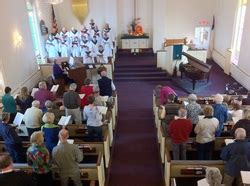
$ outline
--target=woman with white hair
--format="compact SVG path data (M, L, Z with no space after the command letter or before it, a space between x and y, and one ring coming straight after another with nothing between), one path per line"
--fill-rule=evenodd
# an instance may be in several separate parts
M235 131L235 142L229 144L223 148L220 155L221 159L225 161L225 167L224 171L225 173L224 178L224 182L225 186L232 186L234 181L235 182L237 186L238 186L242 185L241 174L240 176L240 171L250 171L249 160L250 162L250 142L244 138L246 138L246 133L245 129L241 128L237 128Z
M222 178L222 176L219 169L215 167L207 167L206 170L206 180L209 185L210 186L221 186Z
M213 105L214 113L214 117L218 119L219 121L219 126L216 132L216 137L219 137L224 128L224 123L226 123L228 118L228 109L222 104L223 102L223 96L220 94L216 94L214 98L215 105L214 103Z
M43 146L44 141L43 132L41 131L37 131L32 134L30 138L31 145L28 149L26 155L27 153L27 163L31 166L32 166L35 178L36 178L37 184L38 186L49 185L53 185L52 174L50 160L50 156L49 152L47 148Z
M60 129L58 125L52 124L54 123L55 115L52 113L49 112L45 113L42 119L42 120L45 124L43 125L41 129L44 133L45 142L46 146L48 149L50 153L51 153L54 147L58 144L58 140L59 140L58 136Z
M191 120L192 121L193 129L193 131L195 127L199 120L199 115L202 111L200 104L199 104L195 101L197 101L197 96L194 94L190 94L188 97L189 105L188 103L186 107L187 111L187 118ZM194 135L194 132L192 131L191 135Z

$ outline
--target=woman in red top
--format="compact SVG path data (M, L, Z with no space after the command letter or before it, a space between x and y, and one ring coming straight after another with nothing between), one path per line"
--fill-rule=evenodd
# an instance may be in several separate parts
M89 95L94 93L93 90L93 85L89 84L91 83L91 80L87 78L86 78L84 82L84 85L81 87L80 94L85 94L85 95L81 100L81 108L84 108L85 105L88 105L87 100L87 98Z

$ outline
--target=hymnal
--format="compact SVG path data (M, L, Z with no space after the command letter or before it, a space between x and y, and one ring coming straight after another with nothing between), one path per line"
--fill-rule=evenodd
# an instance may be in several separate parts
M40 89L37 88L33 88L31 94L32 97L34 97L35 93Z
M50 91L53 92L57 92L58 88L59 88L59 84L55 85L53 85Z
M71 114L70 116L62 116L59 121L58 124L59 125L60 125L64 126L69 124L71 118Z
M13 124L20 126L22 122L24 115L21 113L17 112L17 113L13 122Z

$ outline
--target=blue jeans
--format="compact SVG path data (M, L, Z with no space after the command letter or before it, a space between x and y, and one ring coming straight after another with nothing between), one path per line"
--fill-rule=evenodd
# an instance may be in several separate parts
M172 144L173 154L173 159L176 160L186 160L186 156L187 142L185 142L178 144L174 144L174 143Z
M103 141L102 134L102 129L101 125L100 127L87 126L88 130L89 139L90 141L94 141L96 139L99 141Z
M215 142L213 141L210 142L202 144L201 143L197 143L197 152L198 160L211 160L212 158L212 153L214 148Z

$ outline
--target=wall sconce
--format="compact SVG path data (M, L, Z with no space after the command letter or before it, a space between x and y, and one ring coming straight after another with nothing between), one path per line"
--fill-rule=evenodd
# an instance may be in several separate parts
M19 48L22 44L22 36L18 33L20 32L16 31L13 33L13 43L16 48Z

